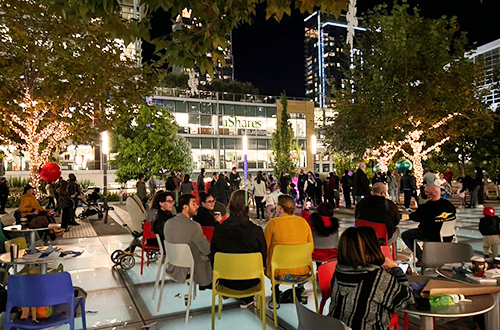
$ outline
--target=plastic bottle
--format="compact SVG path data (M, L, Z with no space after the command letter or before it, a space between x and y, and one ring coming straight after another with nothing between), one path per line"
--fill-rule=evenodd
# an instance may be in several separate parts
M429 303L431 307L441 307L452 306L456 304L465 299L464 295L460 294L437 294L439 295L434 295L429 297Z

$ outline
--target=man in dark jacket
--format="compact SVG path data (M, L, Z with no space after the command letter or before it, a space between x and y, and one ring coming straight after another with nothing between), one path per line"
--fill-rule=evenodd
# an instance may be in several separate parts
M304 169L301 169L298 178L298 184L299 200L299 204L303 205L305 198L305 193L304 188L306 180L307 182L308 177L306 173L305 174Z
M10 191L6 178L2 177L0 180L0 214L4 214L8 213L5 210L5 209Z
M477 181L472 178L471 176L467 175L462 179L462 190L459 192L461 193L465 192L467 190L469 191L470 197L470 206L468 207L476 207L477 197L477 191L478 193L480 187L478 186ZM476 192L476 194L473 193Z
M418 228L405 231L402 235L403 240L410 250L413 250L413 244L414 240L437 242L441 242L441 229L444 222L452 221L456 220L456 211L455 207L450 201L441 198L441 192L439 186L432 185L425 188L425 193L427 196L427 202L419 206L417 210L409 215L409 219L419 223ZM453 240L453 237L443 237L443 242L449 242ZM416 253L419 260L421 260L421 250L417 249Z
M387 195L386 184L378 182L373 185L372 191L372 195L364 198L356 205L355 212L355 219L359 219L379 223L383 223L386 225L388 236L390 243L396 239L399 235L399 230L397 227L400 221L400 214L396 205L390 200L386 198Z
M341 178L340 182L342 185L342 189L345 202L345 207L347 208L351 208L351 197L352 179L350 175L349 177L349 170L345 170L345 174Z
M366 170L366 164L361 162L355 174L354 181L354 187L356 202L360 202L358 201L362 199L360 198L366 197L370 195L370 183L364 171Z
M240 188L241 178L239 174L237 171L236 167L233 167L229 177L229 181L231 186L231 191L234 191L239 189Z
M400 182L401 186L400 188L404 195L404 206L407 211L411 211L410 206L411 199L412 195L414 197L416 202L418 203L418 199L416 193L416 180L411 171L407 169L404 176L402 177Z
M200 174L197 179L197 189L199 193L204 192L205 192L205 184L204 180L205 170L203 167L200 172Z

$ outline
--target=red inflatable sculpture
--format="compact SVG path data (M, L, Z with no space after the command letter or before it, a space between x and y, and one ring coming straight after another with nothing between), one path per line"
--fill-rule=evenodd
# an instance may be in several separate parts
M59 179L61 175L61 169L59 165L55 163L51 162L46 162L41 168L39 172L40 178L46 182L53 182Z

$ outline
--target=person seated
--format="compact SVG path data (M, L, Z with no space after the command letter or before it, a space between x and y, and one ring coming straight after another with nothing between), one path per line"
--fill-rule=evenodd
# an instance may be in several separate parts
M90 205L97 205L97 203L101 200L100 189L101 188L98 187L94 188L92 193L91 193L87 199L87 203Z
M315 213L310 215L310 223L312 231L315 248L312 257L316 260L326 261L337 257L338 234L339 226L339 220L333 216L334 214L334 207L329 203L321 203L318 207Z
M355 208L355 219L365 220L367 221L379 223L384 223L386 226L389 242L389 244L396 240L400 233L397 227L401 218L399 211L395 203L386 198L387 194L387 189L385 184L381 182L376 182L372 188L372 194L359 201Z
M198 209L197 214L193 218L193 220L199 223L202 227L207 226L214 227L218 225L222 219L221 211L216 213L218 214L214 214L215 203L216 201L214 197L210 194L204 192L200 192L199 196L199 200L201 205Z
M229 253L249 253L258 252L262 254L263 264L265 266L267 249L266 242L262 228L256 225L249 220L249 209L245 199L245 190L238 190L232 193L229 202L229 209L230 215L226 221L215 228L210 248L211 252L210 257L213 266L215 254L218 252ZM225 287L237 290L245 290L253 287L259 284L259 279L254 279L250 280L220 280L220 284L224 285ZM242 298L240 302L240 307L246 308L253 303L253 297Z
M456 207L448 200L441 198L441 192L439 187L434 185L425 186L425 193L427 197L427 202L419 206L417 210L409 215L409 219L419 223L418 228L408 230L402 233L402 239L409 249L416 253L418 259L421 260L422 253L420 249L413 251L414 240L418 240L426 242L441 242L441 237L440 232L444 222L456 220ZM453 240L453 236L448 237L443 237L443 242L450 242Z
M171 218L165 223L164 230L165 240L170 243L177 244L189 244L195 262L194 271L194 281L199 285L201 290L211 287L212 277L212 270L209 259L210 251L210 245L204 235L200 224L190 219L197 214L198 207L195 197L191 194L185 194L180 196L178 200L177 215ZM168 275L176 281L181 282L185 281L189 272L189 268L179 267L172 265L168 262L166 271Z
M278 199L277 211L281 216L271 219L266 226L264 231L267 247L266 274L270 279L273 276L282 281L288 280L293 281L299 281L307 276L311 271L308 266L295 269L277 269L275 274L271 274L271 263L274 247L277 245L295 245L309 243L314 246L311 228L305 219L295 215L295 203L292 197L288 195L280 195ZM277 284L276 291L278 297L279 289Z
M332 282L332 291L330 307L328 316L341 320L349 327L353 329L388 329L392 314L396 309L403 308L414 302L413 294L406 276L393 260L383 256L374 230L369 227L349 227L341 235L338 248L338 262Z
M42 207L39 203L35 196L35 191L33 187L28 184L24 189L23 195L20 198L19 210L21 218L28 218L28 220L32 220L34 216L39 215L48 215L48 210Z

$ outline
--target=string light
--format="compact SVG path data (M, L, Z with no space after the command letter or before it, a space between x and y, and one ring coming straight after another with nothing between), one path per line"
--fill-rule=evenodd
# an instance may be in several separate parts
M451 138L448 136L435 143L431 147L425 148L428 141L421 141L422 137L424 134L424 130L417 128L421 125L421 121L414 121L413 117L409 117L409 121L415 129L407 132L403 140L394 142L383 141L382 146L377 149L372 151L371 155L377 159L381 167L382 171L386 172L388 163L398 152L402 152L405 157L412 161L414 170L414 174L417 182L417 186L421 186L423 182L423 172L422 160L426 160L431 152L439 151L441 146ZM454 113L448 115L429 127L428 130L437 129L456 116L460 114ZM411 150L411 153L404 149L407 144ZM395 128L404 133L405 133L404 129L400 127Z

